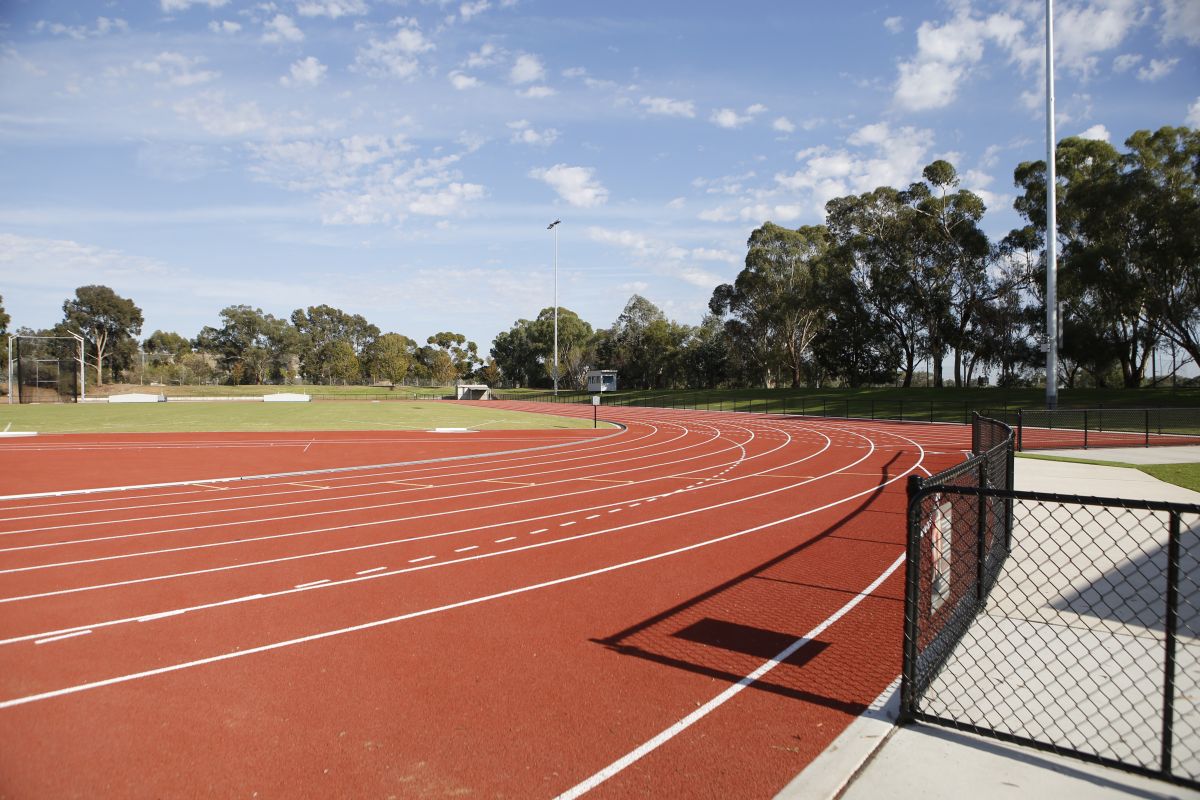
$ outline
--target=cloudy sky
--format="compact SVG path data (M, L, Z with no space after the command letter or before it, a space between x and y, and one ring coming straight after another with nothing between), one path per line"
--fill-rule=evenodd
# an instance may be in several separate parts
M1000 236L1018 222L1011 211L1013 167L1044 153L1042 0L781 2L490 0L284 0L248 4L233 0L0 0L0 293L15 325L50 326L75 286L101 282L139 303L146 317L145 335L158 328L193 336L228 304L247 303L278 315L323 302L363 315L382 328L421 339L440 330L461 331L487 348L494 334L552 304L554 240L546 225L559 218L559 301L598 327L611 324L631 294L640 292L681 322L698 323L714 286L737 275L750 231L767 219L790 227L821 222L828 198L916 180L927 162L947 157L988 205L987 229ZM1058 134L1106 138L1119 146L1136 129L1200 123L1200 4L1193 0L1060 0L1056 5Z

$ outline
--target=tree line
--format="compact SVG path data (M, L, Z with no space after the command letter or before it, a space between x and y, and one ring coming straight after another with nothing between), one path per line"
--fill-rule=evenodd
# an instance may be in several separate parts
M931 365L931 385L972 385L987 374L1004 386L1033 386L1045 380L1046 163L1023 162L1014 170L1015 208L1024 223L995 242L980 227L986 209L980 196L961 188L955 166L939 159L924 167L921 180L902 188L888 186L828 201L824 224L789 229L767 221L749 235L744 266L733 282L715 287L705 316L697 327L674 322L646 298L634 294L611 326L595 328L568 308L558 308L559 386L583 389L588 368L617 369L622 387L637 388L914 385L922 362ZM1193 129L1168 127L1133 134L1122 152L1105 141L1065 138L1056 150L1058 285L1061 313L1060 380L1064 386L1143 386L1153 353L1169 350L1175 368L1200 361L1200 137ZM281 319L249 305L228 306L193 339L159 330L139 342L143 312L106 286L83 286L63 303L63 320L50 331L18 330L21 334L83 335L94 381L355 384L473 380L494 386L548 387L554 384L553 307L496 335L486 359L464 335L447 330L421 343L329 305L309 306ZM0 335L10 322L0 300Z
M923 168L922 179L903 188L885 187L828 201L824 224L789 229L767 222L749 235L744 267L733 282L716 287L701 325L690 327L673 322L636 294L610 328L593 330L569 311L560 312L560 374L577 387L586 364L618 369L627 388L913 385L921 362L931 365L931 385L973 385L986 374L1005 386L1031 386L1045 381L1046 162L1023 162L1014 170L1015 208L1025 224L993 242L980 226L986 209L980 196L961 188L954 165L939 159ZM1192 129L1165 127L1155 132L1139 131L1126 141L1124 153L1106 142L1068 137L1056 148L1058 295L1061 305L1060 381L1066 386L1144 386L1152 354L1164 349L1172 354L1172 374L1186 362L1200 363L1200 138ZM532 321L521 320L497 338L491 353L504 377L517 385L547 385L549 308Z

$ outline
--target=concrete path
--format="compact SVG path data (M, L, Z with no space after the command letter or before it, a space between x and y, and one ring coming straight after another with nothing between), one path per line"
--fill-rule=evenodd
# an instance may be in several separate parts
M898 728L893 725L898 707L898 689L890 689L778 796L784 800L870 800L883 797L899 800L1008 800L1017 798L1050 797L1059 800L1106 798L1200 798L1200 792L1073 759L921 723ZM1200 504L1200 494L1163 482L1134 469L1017 458L1015 489ZM1200 446L1175 448L1131 448L1078 451L1053 451L1048 454L1129 463L1200 463Z

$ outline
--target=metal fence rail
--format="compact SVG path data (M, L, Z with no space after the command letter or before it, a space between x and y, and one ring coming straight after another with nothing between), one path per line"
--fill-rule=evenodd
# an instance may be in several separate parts
M1100 447L1155 446L1200 444L1200 408L1104 408L1086 409L1026 409L984 412L1007 422L1016 432L1016 449L1086 449Z
M1012 491L1001 487L926 482L910 496L910 538L902 717L966 730L1200 788L1200 506ZM978 508L1011 508L1006 546L997 562L986 561L983 581L979 569ZM954 615L940 610L956 602L971 609ZM930 542L940 525L951 541Z

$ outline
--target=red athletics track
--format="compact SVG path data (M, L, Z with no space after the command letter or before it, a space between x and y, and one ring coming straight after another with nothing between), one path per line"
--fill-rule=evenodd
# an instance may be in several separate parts
M607 408L603 415L628 427L619 435L581 439L571 430L538 441L578 437L562 447L455 460L201 486L177 486L0 501L0 797L93 796L430 796L450 793L518 797L770 797L815 756L887 685L899 670L904 477L957 463L970 439L966 427L839 422L757 415ZM73 459L84 483L108 481L142 458L112 450L104 461ZM6 450L1 446L9 495L26 488L10 466L55 454ZM213 477L207 455L170 468L179 479ZM264 472L261 448L221 456L252 474ZM558 406L556 413L590 414L590 409Z

